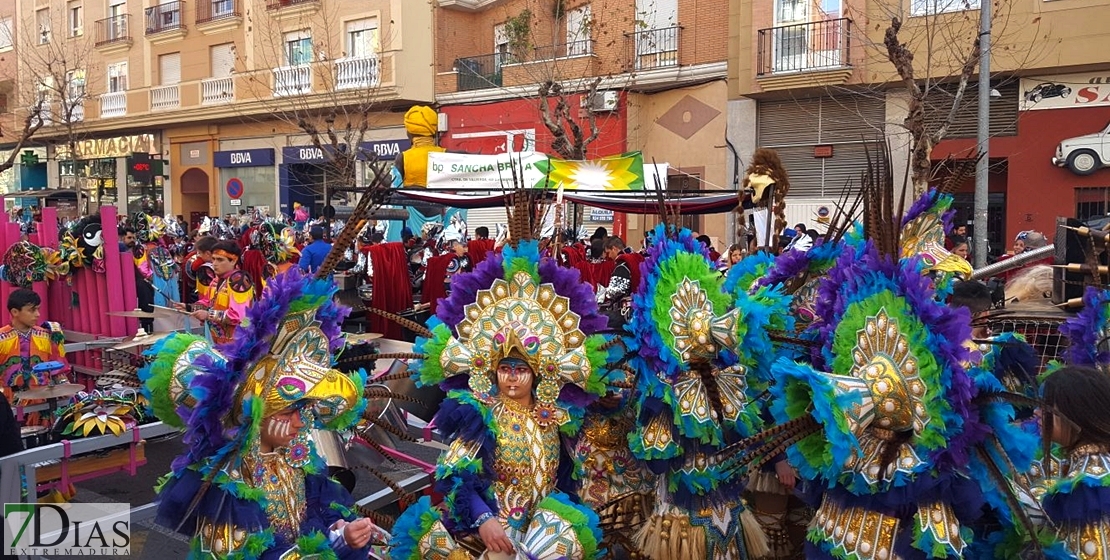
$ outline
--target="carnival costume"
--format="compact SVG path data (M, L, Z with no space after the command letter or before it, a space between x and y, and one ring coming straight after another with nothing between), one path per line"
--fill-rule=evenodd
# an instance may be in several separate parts
M471 550L482 550L469 545L477 528L489 519L498 519L519 553L531 558L594 558L600 538L597 516L590 509L572 502L574 469L560 439L575 435L581 427L585 406L607 390L598 368L605 363L604 338L591 334L604 326L588 287L551 259L540 259L536 241L521 241L505 248L503 255L491 254L473 273L456 275L451 295L439 305L437 316L430 320L431 338L418 340L417 349L428 354L418 368L419 385L438 384L448 392L435 421L452 443L437 464L435 487L444 497L441 514L426 497L406 511L394 526L393 559L399 560L469 558L456 547L466 543ZM500 361L506 358L522 359L534 372L534 405L531 409L499 393L495 375Z
M179 270L172 247L167 245L169 229L166 221L156 216L140 213L133 216L132 225L136 232L137 243L133 251L133 259L144 280L153 286L153 304L168 308L181 300L180 293Z
M812 355L812 365L781 358L772 367L771 410L778 425L764 434L775 434L756 449L747 441L749 457L786 450L790 462L804 479L818 482L825 489L807 540L806 558L900 559L962 557L972 537L968 524L976 519L985 500L996 506L987 490L1010 494L998 467L1021 455L1021 442L1011 437L1012 407L990 400L1000 386L965 369L969 362L970 316L966 309L953 310L938 302L932 276L925 273L937 263L925 261L913 250L906 259L899 225L914 222L892 214L894 188L888 159L869 169L863 186L865 243L842 253L817 287L816 318L809 328L819 350ZM937 210L935 193L928 193L910 211ZM727 466L750 460L723 456Z
M209 309L209 317L207 321L212 328L212 340L217 343L226 343L231 341L234 332L246 316L248 308L254 304L254 295L252 282L248 274L236 269L222 276L215 277L195 306L196 309ZM228 258L235 258L232 254Z
M65 336L60 324L48 322L41 326L34 326L24 334L7 325L0 327L0 356L4 361L0 366L0 373L3 377L3 387L7 389L20 390L27 389L40 385L49 385L53 381L42 377L33 370L36 365L46 362L60 362L67 365L64 347Z
M636 354L632 366L638 373L636 388L636 428L628 438L632 452L659 476L654 512L635 538L640 552L650 558L698 558L731 559L762 555L766 545L757 524L740 501L743 483L723 476L713 456L727 445L757 432L763 424L752 398L764 389L773 350L770 343L771 317L785 317L789 300L770 289L768 301L757 302L746 297L735 300L723 291L722 280L705 250L689 230L660 225L654 230L643 270L643 280L633 297L629 349Z
M348 375L332 369L332 354L342 347L340 324L348 311L331 301L335 290L331 282L310 279L293 270L273 279L260 302L246 313L249 320L236 330L232 344L214 347L195 335L175 334L159 342L148 353L155 361L140 373L155 414L166 424L184 429L188 450L174 461L173 470L159 489L158 522L192 537L191 558L367 558L367 549L352 549L331 528L338 520L354 520L353 500L337 483L329 479L308 435L312 429L342 430L359 419L365 373ZM288 446L269 453L260 452L261 431L272 415L294 409L305 423Z
M750 195L750 201L755 210L753 214L757 246L764 248L774 248L778 246L779 235L786 228L785 199L790 187L788 175L777 153L773 149L759 148L753 153L751 162L746 170L742 187L744 192Z

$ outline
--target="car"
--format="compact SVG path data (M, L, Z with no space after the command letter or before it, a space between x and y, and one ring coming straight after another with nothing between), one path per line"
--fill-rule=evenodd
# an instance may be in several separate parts
M1070 95L1072 91L1070 87L1064 84L1047 83L1043 83L1036 86L1025 94L1026 101L1035 104L1046 98L1059 97L1064 98Z
M1110 123L1099 132L1062 140L1057 147L1056 152L1051 161L1056 167L1066 167L1077 175L1089 175L1104 167L1110 166Z

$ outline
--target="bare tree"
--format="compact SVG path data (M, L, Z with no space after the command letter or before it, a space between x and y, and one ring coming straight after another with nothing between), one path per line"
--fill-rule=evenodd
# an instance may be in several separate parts
M0 172L11 169L22 148L38 143L36 139L52 138L61 139L72 148L79 136L84 116L84 104L87 99L87 77L89 69L91 42L86 35L71 36L67 33L56 33L55 30L65 30L64 22L59 19L46 22L23 21L20 28L34 31L19 34L13 43L17 46L16 73L16 93L10 107L14 128L0 131L0 136L11 142L13 152L0 162Z
M322 187L329 200L334 193L353 188L357 183L359 159L374 159L374 154L363 153L360 147L370 131L378 126L382 108L381 84L392 70L392 21L368 21L364 30L338 32L343 28L339 2L325 3L315 11L293 19L276 17L284 4L275 0L258 0L247 14L249 24L257 28L258 43L247 47L255 54L252 62L248 53L237 52L238 66L253 69L246 72L247 95L257 102L246 106L241 113L244 119L262 121L275 119L287 125L290 130L304 134L323 161L324 177Z
M542 124L550 136L550 145L545 147L563 159L585 160L591 145L600 138L605 121L612 116L590 108L601 90L623 90L633 82L629 61L625 56L625 30L636 28L636 17L628 8L628 2L597 0L569 11L562 0L526 0L502 8L504 20L500 26L503 50L494 54L493 72L488 74L465 67L455 69L488 87L498 87L516 97L536 104Z
M957 120L968 116L970 99L968 87L978 70L981 56L977 1L974 6L967 0L914 0L911 4L910 20L906 20L902 3L886 8L890 23L885 29L881 45L872 45L884 60L892 65L907 96L907 114L901 124L908 133L910 148L909 175L916 195L924 192L935 171L930 157L934 147L948 136ZM1008 66L1014 68L1026 67L1039 55L1041 46L1021 49L1008 45L1011 0L979 0L992 2L992 31L997 45L993 52L994 59L1005 58ZM1038 18L1028 24L1038 26Z

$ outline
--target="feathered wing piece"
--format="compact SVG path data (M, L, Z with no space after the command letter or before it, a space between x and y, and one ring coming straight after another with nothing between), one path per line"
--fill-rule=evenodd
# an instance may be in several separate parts
M176 334L163 339L146 353L154 361L139 373L156 416L168 424L184 428L189 450L174 461L175 474L189 467L217 480L236 468L257 443L260 420L296 403L308 403L312 421L297 441L304 445L303 465L318 464L318 459L307 444L307 428L341 429L358 420L364 375L348 375L332 369L332 355L343 346L339 327L349 310L331 301L336 287L328 281L313 281L295 269L275 277L268 285L261 300L248 310L248 318L228 344L214 347L205 340L190 334Z
M915 201L902 219L902 229L900 233L901 258L919 257L924 261L926 273L934 271L946 274L951 277L968 278L972 271L972 267L965 259L948 251L945 247L945 233L950 227L952 214L951 205L954 197L937 189L930 189Z

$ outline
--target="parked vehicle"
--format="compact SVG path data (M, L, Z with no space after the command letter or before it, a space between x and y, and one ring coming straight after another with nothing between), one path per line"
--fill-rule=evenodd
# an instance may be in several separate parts
M1066 139L1060 142L1051 163L1059 167L1066 167L1077 175L1089 175L1103 167L1110 166L1110 122L1100 132Z

